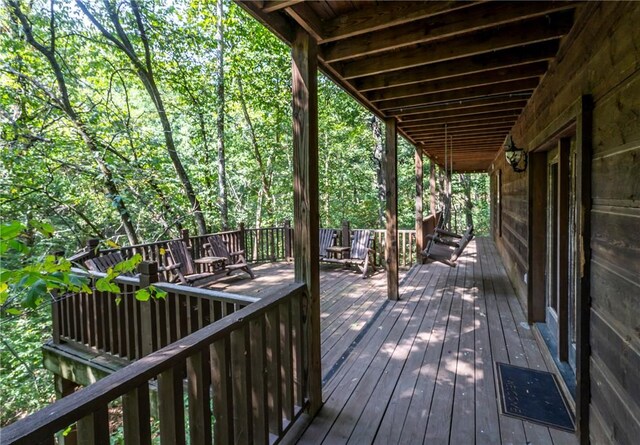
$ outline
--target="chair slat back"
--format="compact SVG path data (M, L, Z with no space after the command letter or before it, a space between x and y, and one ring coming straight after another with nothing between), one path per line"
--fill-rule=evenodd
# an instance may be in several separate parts
M85 263L86 266L89 270L99 272L105 273L111 268L124 261L124 259L120 251L116 251L105 255L86 260ZM120 274L126 276L134 276L134 273L128 272Z
M212 235L207 238L212 250L214 256L227 258L231 262L231 256L229 251L223 239L218 235Z
M350 257L353 259L365 259L367 255L371 240L371 230L365 229L361 229L357 230L354 230L352 234L352 240L351 244Z
M190 253L184 241L178 240L168 241L168 249L171 254L172 259L177 263L181 263L180 268L181 272L185 275L190 275L196 273L196 268Z
M332 229L320 229L319 234L319 253L320 257L326 257L327 253L326 248L333 246L336 236L336 231Z
M452 261L456 261L457 259L462 253L466 247L473 237L473 230L474 230L473 226L469 226L464 234L460 240L458 248L453 251L451 258Z

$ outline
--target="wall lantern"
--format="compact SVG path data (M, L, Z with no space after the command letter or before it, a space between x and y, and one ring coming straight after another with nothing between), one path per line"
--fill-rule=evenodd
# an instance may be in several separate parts
M524 172L527 167L527 153L523 149L516 147L511 136L510 133L507 137L503 146L505 150L506 161L509 163L515 172Z

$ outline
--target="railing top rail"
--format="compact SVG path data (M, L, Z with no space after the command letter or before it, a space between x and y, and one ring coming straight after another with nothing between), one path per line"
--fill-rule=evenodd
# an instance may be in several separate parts
M233 303L250 304L261 300L261 298L206 289L190 287L184 285L162 282L157 282L152 284L158 288L166 291L183 295L210 299L224 302ZM72 268L71 271L75 274L87 277L102 278L108 274L94 271L87 271L77 268ZM119 284L139 285L139 279L136 277L118 276L113 280Z
M167 244L168 242L177 240L181 240L181 238L172 238L174 239L161 240L152 242L133 245L121 246L121 247L105 249L101 249L99 253L109 253L125 249L129 250L139 248L149 247Z
M293 283L270 293L255 303L237 311L131 364L89 386L61 399L39 411L4 428L0 440L1 444L36 443L49 438L55 433L121 396L148 382L149 380L181 363L188 357L200 351L286 300L306 291L306 285L302 283Z

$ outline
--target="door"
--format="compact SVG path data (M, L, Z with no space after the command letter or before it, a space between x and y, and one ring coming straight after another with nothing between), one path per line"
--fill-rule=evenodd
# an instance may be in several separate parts
M569 363L575 374L576 326L576 292L577 278L574 273L576 257L576 202L574 165L575 167L575 137L568 137L560 140L557 147L547 153L547 205L546 228L547 238L546 242L545 299L545 322L555 348L556 360Z

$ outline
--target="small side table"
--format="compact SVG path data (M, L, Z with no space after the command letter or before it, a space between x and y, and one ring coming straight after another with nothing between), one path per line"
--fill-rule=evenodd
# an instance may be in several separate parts
M216 272L220 271L224 269L225 265L226 258L224 257L205 256L194 260L194 263L203 265L207 268L209 272Z
M350 247L346 246L332 246L326 248L327 253L328 253L330 258L341 259L346 259L350 257Z

